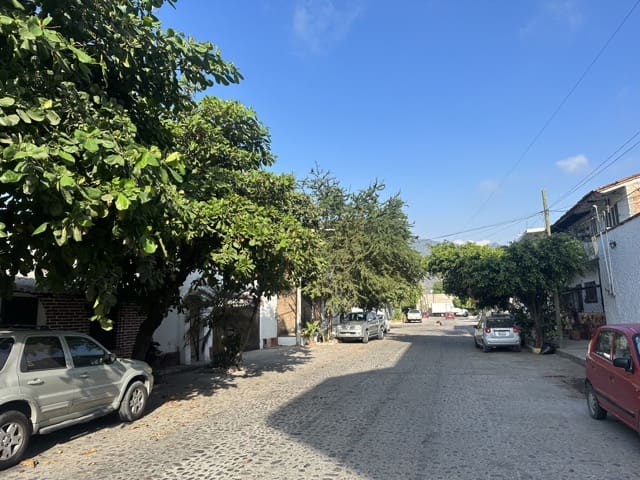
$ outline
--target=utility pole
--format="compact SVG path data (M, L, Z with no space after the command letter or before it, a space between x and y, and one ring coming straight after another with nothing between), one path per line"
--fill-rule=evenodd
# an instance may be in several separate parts
M297 347L302 345L301 332L302 306L302 279L299 279L299 282L296 288L296 318L295 325L296 343Z
M553 292L553 297L555 314L556 328L558 335L558 348L562 348L563 344L563 339L562 322L560 312L560 308L559 295L556 287ZM547 236L551 236L549 213L547 202L546 190L544 188L542 191L542 197L544 213L545 223L545 228Z

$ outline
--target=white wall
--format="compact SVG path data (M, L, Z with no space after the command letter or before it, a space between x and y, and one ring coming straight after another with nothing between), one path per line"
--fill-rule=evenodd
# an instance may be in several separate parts
M153 339L160 344L158 348L164 353L175 352L179 352L180 363L187 365L191 364L191 347L189 343L186 339L186 334L188 327L184 313L179 313L172 309L153 334ZM191 285L199 276L194 273L189 276L180 290L182 297L188 292ZM202 361L208 361L210 357L211 338L210 337L201 357Z
M259 328L260 332L260 349L264 348L265 338L269 346L270 339L277 338L278 333L277 328L277 296L273 296L269 298L264 297L261 299L260 310Z
M613 277L613 294L608 291L609 282L607 278L607 269L605 255L600 244L600 250L599 261L603 287L603 298L607 324L632 323L640 323L640 297L638 290L640 283L640 258L638 246L640 245L640 217L635 217L609 231L604 238ZM612 242L615 242L615 247L611 248Z

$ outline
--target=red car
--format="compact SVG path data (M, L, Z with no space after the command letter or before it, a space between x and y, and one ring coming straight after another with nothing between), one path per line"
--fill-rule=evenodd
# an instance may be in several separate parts
M455 319L456 317L454 312L446 312L444 315L444 319Z
M594 419L604 419L608 413L635 430L640 431L639 415L640 407L640 324L605 325L597 329L590 342L585 364L586 372L585 389L589 413Z

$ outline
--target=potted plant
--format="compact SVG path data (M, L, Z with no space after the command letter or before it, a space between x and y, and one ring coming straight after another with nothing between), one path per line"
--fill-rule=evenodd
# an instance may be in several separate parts
M304 344L308 344L312 342L316 343L320 341L324 340L320 328L320 321L314 321L306 324L306 326L301 330L301 334L304 340Z

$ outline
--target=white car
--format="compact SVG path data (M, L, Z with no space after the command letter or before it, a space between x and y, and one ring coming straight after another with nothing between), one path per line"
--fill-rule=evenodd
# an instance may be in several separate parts
M422 322L422 314L420 310L416 309L409 309L406 314L406 321L408 322L412 322L416 321L418 322Z
M495 348L502 347L507 347L512 348L516 351L521 351L521 339L519 329L515 323L513 316L509 314L495 313L483 314L474 328L474 343L477 348L482 348L485 353Z
M460 316L467 317L469 314L468 310L463 308L454 307L451 311L457 316Z

